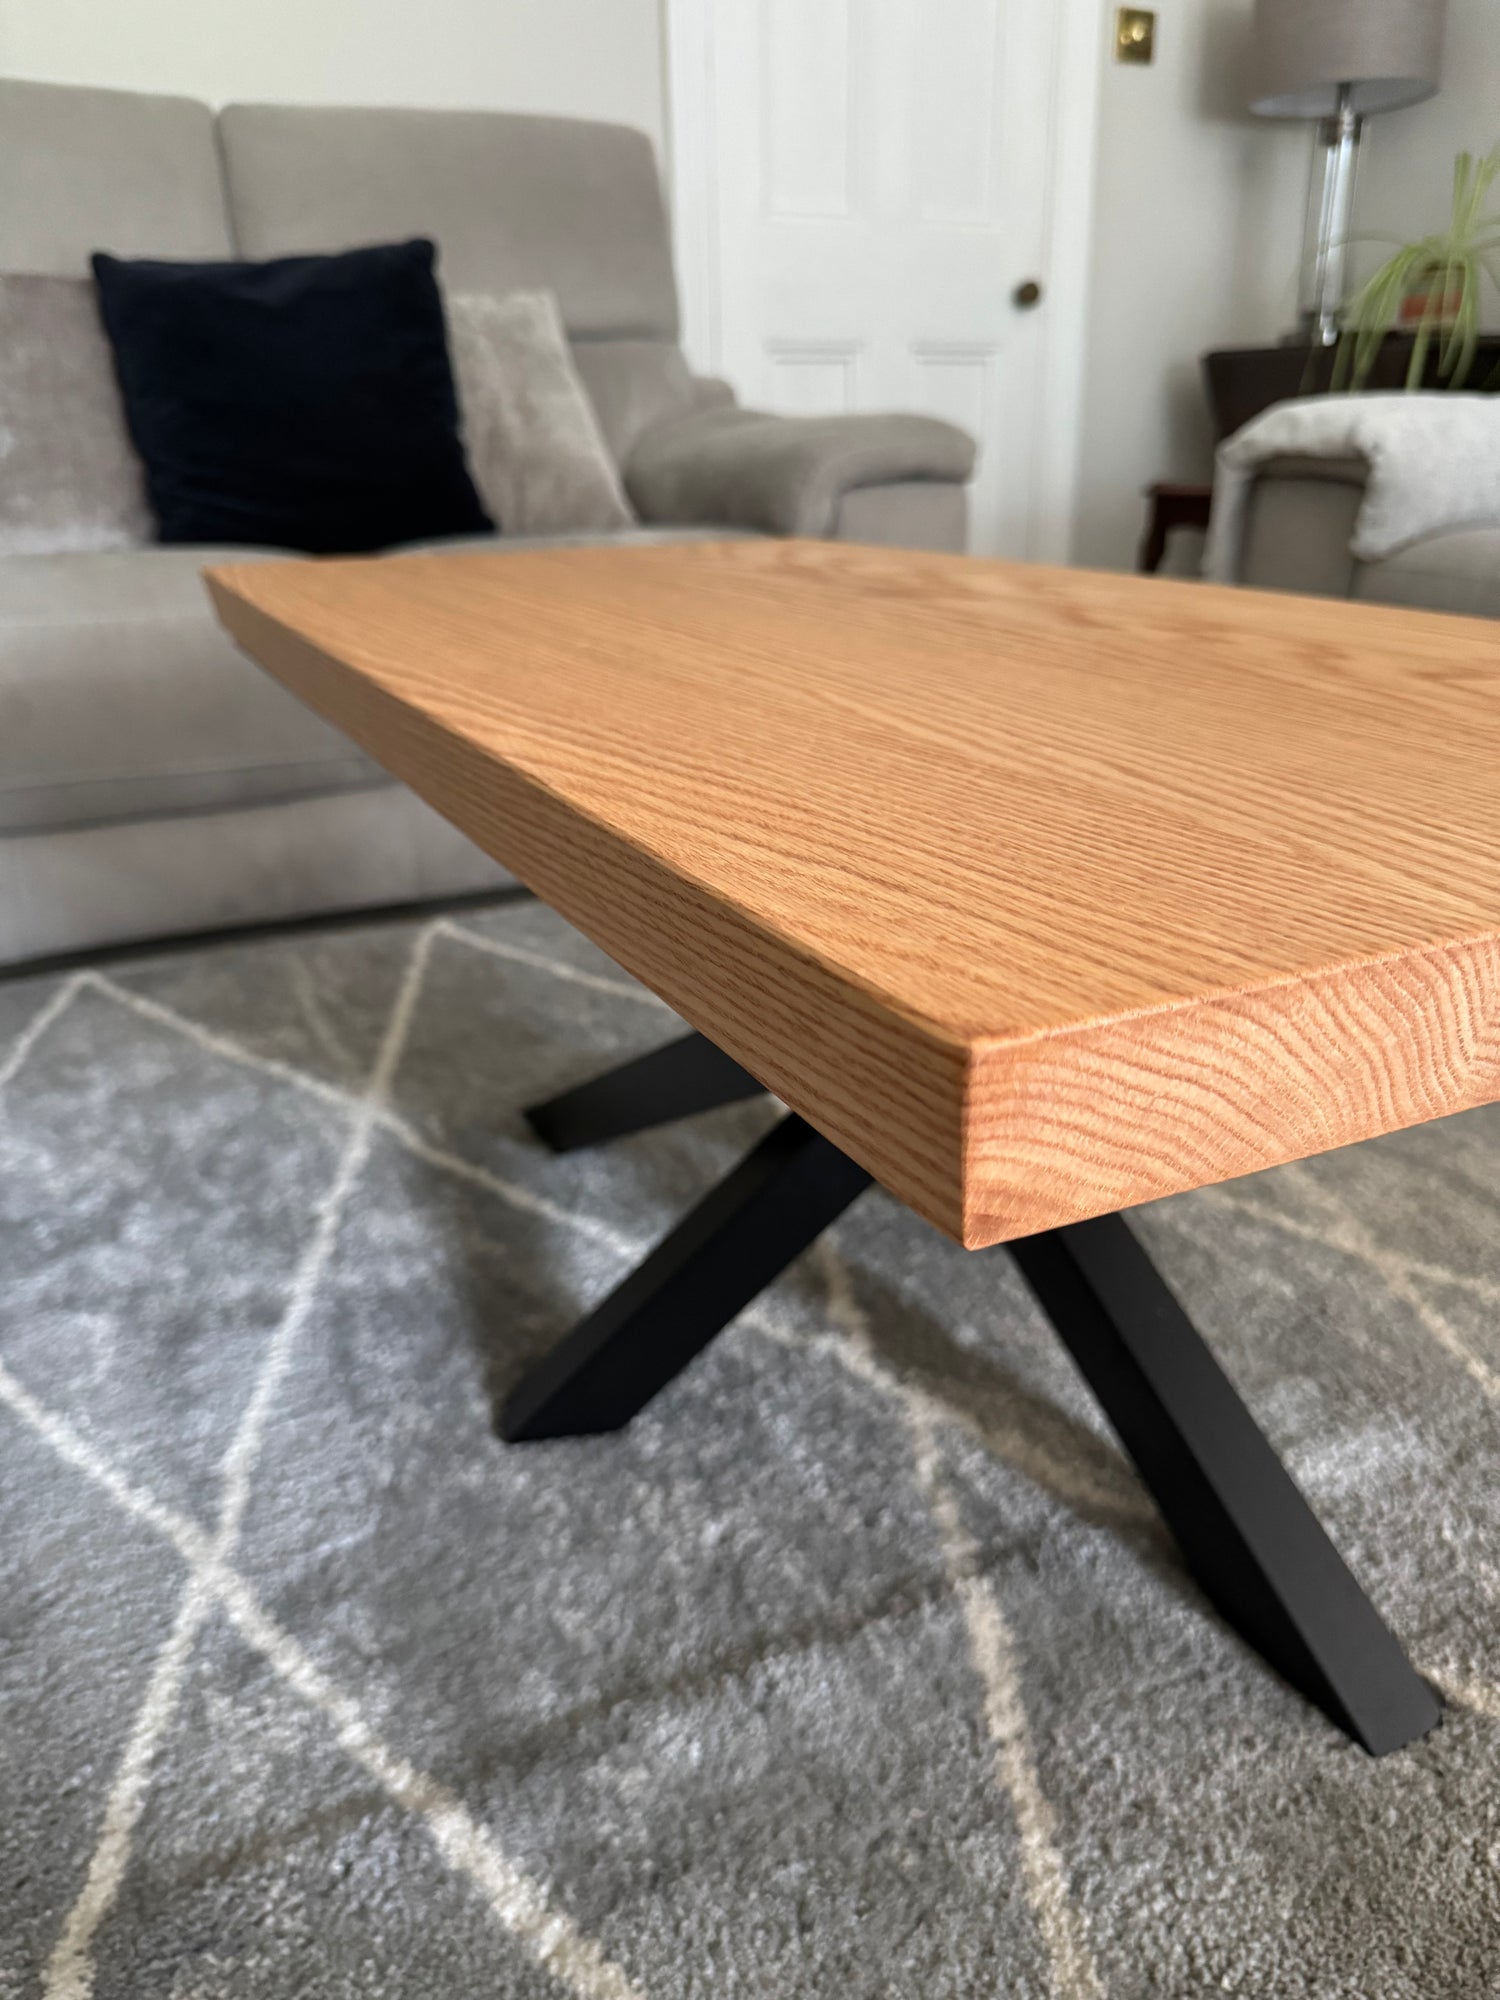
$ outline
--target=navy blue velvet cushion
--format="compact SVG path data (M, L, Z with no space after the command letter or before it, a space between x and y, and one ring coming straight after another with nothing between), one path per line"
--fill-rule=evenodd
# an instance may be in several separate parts
M316 553L364 553L401 542L486 532L490 527L465 463L433 243L417 240L323 256L295 256L259 263L189 263L92 257L102 316L114 351L129 427L146 469L148 492L163 543L250 543Z

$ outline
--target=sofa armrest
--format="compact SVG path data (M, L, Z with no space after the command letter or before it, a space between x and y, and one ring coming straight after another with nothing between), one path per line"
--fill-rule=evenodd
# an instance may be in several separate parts
M940 420L916 415L849 415L799 419L723 407L701 410L652 428L638 439L624 470L627 492L644 522L728 527L824 539L836 533L844 496L859 489L912 481L966 482L973 470L975 446L966 433Z
M968 487L957 482L927 479L910 479L852 489L842 496L830 539L916 551L964 553L968 545Z
M1358 567L1350 546L1368 478L1368 462L1358 458L1318 458L1298 456L1271 460L1257 470L1246 499L1235 581L1249 587L1335 597L1350 596Z
M1414 392L1297 396L1262 412L1219 446L1204 573L1214 582L1274 582L1285 588L1345 592L1356 579L1356 566L1379 564L1437 536L1500 523L1500 401L1492 396ZM1322 543L1326 561L1310 565L1294 546L1303 530ZM1245 549L1252 510L1259 516L1259 552ZM1346 542L1347 567L1337 548Z

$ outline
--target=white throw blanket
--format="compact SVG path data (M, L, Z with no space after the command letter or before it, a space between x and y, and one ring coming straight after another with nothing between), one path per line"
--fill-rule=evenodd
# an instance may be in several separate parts
M1265 411L1220 445L1204 573L1211 580L1230 582L1238 575L1248 493L1258 470L1271 460L1286 457L1365 459L1369 474L1351 546L1359 561L1379 561L1426 537L1468 527L1500 525L1500 396L1444 393L1385 393L1315 397L1285 402Z

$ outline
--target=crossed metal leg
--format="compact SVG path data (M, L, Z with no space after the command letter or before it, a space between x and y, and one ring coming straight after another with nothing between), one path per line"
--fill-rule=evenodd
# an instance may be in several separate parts
M563 1153L602 1143L728 1104L764 1094L762 1085L705 1037L694 1032L527 1110L525 1115L534 1132L555 1152Z
M607 1299L528 1374L505 1406L498 1428L507 1441L599 1433L619 1429L825 1229L870 1183L870 1176L799 1119L791 1115L780 1122Z
M1227 1621L1290 1682L1374 1755L1385 1754L1427 1733L1440 1720L1441 1706L1343 1562L1280 1460L1122 1217L1114 1215L1053 1230L1005 1245L1084 1376L1169 1525L1194 1577ZM525 1378L502 1412L498 1429L507 1441L597 1433L620 1428L869 1186L870 1176L797 1116L784 1118L607 1299ZM610 1138L751 1096L760 1087L703 1037L692 1035L526 1114L536 1130L562 1150Z

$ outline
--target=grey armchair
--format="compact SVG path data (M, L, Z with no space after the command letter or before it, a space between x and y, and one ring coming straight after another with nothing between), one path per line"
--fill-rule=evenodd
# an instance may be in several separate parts
M1216 580L1256 587L1500 618L1500 399L1438 395L1318 399L1280 405L1255 420L1220 447L1207 573Z

